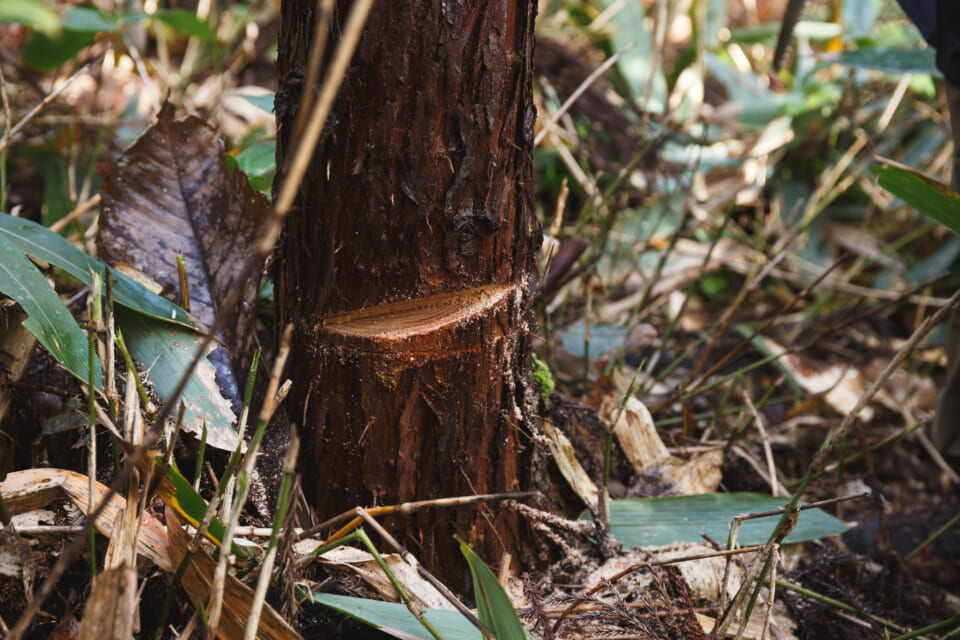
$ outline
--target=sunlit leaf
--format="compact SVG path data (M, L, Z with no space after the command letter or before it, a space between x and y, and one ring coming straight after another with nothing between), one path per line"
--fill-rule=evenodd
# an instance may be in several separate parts
M208 504L173 465L167 467L164 475L157 484L155 491L165 504L172 508L192 526L197 527L202 520L207 508ZM206 531L206 537L217 545L221 545L225 534L225 529L218 519L214 517L210 522ZM155 463L158 467L162 466L162 459L152 452L141 460L140 469L145 475L149 470L149 465ZM246 559L249 555L234 543L231 551L238 557Z
M47 349L50 354L72 374L83 381L89 381L89 350L86 336L59 297L35 265L0 233L0 292L18 302L29 317L22 325ZM102 389L102 376L98 360L95 355L95 386Z
M9 23L23 24L39 30L52 31L59 29L60 21L58 14L49 4L41 0L0 0L0 24Z
M735 515L773 511L787 504L788 499L750 493L716 493L711 494L654 498L612 500L609 508L610 530L618 542L627 547L661 546L670 544L702 542L704 534L718 541L725 541ZM793 543L820 538L845 532L848 528L843 522L818 509L809 509L800 512L797 525L784 542ZM763 544L768 540L780 518L778 514L744 522L737 537L741 545Z

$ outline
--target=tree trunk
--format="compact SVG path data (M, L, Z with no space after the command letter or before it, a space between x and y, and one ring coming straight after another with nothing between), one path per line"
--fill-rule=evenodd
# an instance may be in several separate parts
M304 441L300 462L304 487L322 519L352 507L517 490L530 486L531 434L539 432L529 366L530 290L541 233L533 209L532 143L534 118L531 68L536 0L491 0L483 2L388 0L375 4L284 233L276 268L276 293L281 322L296 323L290 405ZM390 522L402 543L457 588L466 587L466 566L451 535L458 533L491 562L522 551L520 523L511 512L487 507L421 512ZM284 0L279 50L278 167L282 167L296 146L292 136L313 33L316 0ZM333 23L328 58L351 3L339 0Z

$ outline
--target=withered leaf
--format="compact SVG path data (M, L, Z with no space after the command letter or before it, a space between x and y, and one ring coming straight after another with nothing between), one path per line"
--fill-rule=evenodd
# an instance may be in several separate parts
M223 639L242 638L253 605L254 591L235 577L228 575L224 585L222 614L216 637ZM190 557L189 563L180 582L196 606L208 607L217 563L202 547ZM257 640L300 640L301 636L267 603L263 604L256 635ZM191 538L183 528L174 510L168 507L165 511L170 552L175 565L179 565L185 556Z
M111 263L128 265L171 291L179 291L176 256L183 256L188 280L190 312L200 323L209 327L224 310L220 307L229 291L254 258L254 243L270 207L268 200L251 187L245 174L226 165L223 139L208 125L194 116L175 122L173 105L165 103L156 122L120 158L105 177L102 188L102 208L97 239L101 257ZM235 372L245 376L254 344L254 310L259 278L252 278L246 284L243 303L219 336L228 350ZM228 381L223 365L217 361L218 380L227 395L233 396L237 378Z

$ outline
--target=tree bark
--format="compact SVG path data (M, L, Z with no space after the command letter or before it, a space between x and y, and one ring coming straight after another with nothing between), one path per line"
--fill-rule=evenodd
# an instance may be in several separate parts
M303 439L300 467L306 492L322 519L352 507L517 490L530 486L531 434L540 431L529 368L530 292L540 234L533 203L532 144L534 119L531 70L536 0L451 1L447 0L387 0L375 5L285 229L276 264L276 294L281 323L296 323L291 402ZM490 507L420 512L392 522L395 533L430 568L463 589L469 573L452 537L457 532L491 562L523 552L521 525L511 512ZM316 0L284 0L279 50L278 136L278 182L297 141L291 140L313 35ZM332 23L328 59L351 3L339 0Z

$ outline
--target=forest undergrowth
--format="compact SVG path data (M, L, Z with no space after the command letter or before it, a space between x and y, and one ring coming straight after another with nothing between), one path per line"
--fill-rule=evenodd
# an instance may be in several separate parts
M960 464L939 452L927 433L946 372L945 325L957 297L960 238L877 183L888 167L951 184L952 148L943 88L932 54L893 1L812 1L796 30L786 70L771 66L783 3L743 0L543 0L537 20L534 77L538 114L535 138L536 204L544 235L535 292L534 375L540 387L550 512L531 508L521 496L469 497L410 509L515 509L534 529L536 565L511 572L509 558L478 558L463 546L476 586L465 608L413 566L388 534L391 508L371 505L315 527L292 467L298 442L283 405L287 351L274 309L269 267L243 285L200 276L214 259L238 274L249 268L274 198L276 124L273 107L279 2L145 2L141 10L35 0L0 0L0 212L0 349L0 632L9 637L186 637L219 624L220 637L516 637L563 638L943 638L960 636ZM243 358L201 357L194 376L183 377L199 342L195 328L218 322L211 303L233 293L240 312L219 338L242 347ZM153 229L168 204L212 221L218 208L235 212L208 242L185 220ZM191 241L172 263L161 251ZM208 172L224 186L211 190L199 178ZM244 451L235 424L248 425ZM170 172L181 161L197 171ZM146 210L141 220L116 213Z

